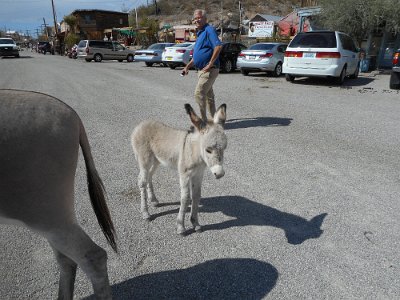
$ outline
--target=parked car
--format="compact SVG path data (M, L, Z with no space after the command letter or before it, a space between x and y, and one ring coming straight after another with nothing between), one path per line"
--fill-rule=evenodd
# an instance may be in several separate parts
M219 56L220 62L220 71L223 73L227 73L232 72L237 69L237 60L239 53L243 50L247 48L246 46L240 43L234 42L224 42ZM190 57L191 59L193 54L193 50L192 49L190 53Z
M38 44L37 48L39 53L43 53L45 55L47 52L53 54L54 56L54 52L53 47L51 43L47 41L39 41Z
M256 43L245 50L241 51L238 57L237 61L237 65L240 69L242 74L246 76L251 72L266 72L275 76L280 76L282 73L282 66L284 59L284 54L287 44L281 43Z
M19 48L15 42L12 38L0 38L0 56L3 57L11 56L16 57L20 57L19 50Z
M146 49L141 50L137 50L134 57L136 61L141 61L145 62L146 66L151 67L154 63L161 64L162 64L162 54L165 48L169 47L174 45L174 43L155 43L150 46Z
M346 77L357 78L359 73L359 51L351 37L344 33L336 31L311 31L298 33L289 44L286 50L283 67L283 71L286 75L286 80L293 82L296 77L331 77L335 78L338 84L342 84Z
M119 43L114 41L90 40L81 40L78 45L77 50L77 58L84 58L88 62L93 60L96 62L100 62L103 60L117 60L121 62L125 60L128 62L132 62L134 59L135 51L129 49L125 47Z
M220 62L220 68L221 72L226 73L232 72L237 69L237 60L239 55L241 51L246 49L247 47L244 45L240 43L234 42L228 42L224 43L221 51L219 56Z
M390 78L390 88L393 89L400 89L400 48L394 52L392 63L393 64L391 73Z
M162 62L166 65L170 67L171 69L175 69L177 67L184 66L189 62L191 58L190 54L193 49L195 43L191 42L186 42L188 43L180 43L169 47L165 47L162 53Z

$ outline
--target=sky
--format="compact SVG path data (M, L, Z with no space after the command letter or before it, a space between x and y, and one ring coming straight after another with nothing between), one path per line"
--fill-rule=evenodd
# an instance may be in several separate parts
M37 29L41 30L41 27L44 23L44 19L49 26L54 26L53 12L52 7L52 0L0 0L0 29L3 31L16 31L36 37ZM153 4L153 0L53 0L55 8L57 22L62 21L63 17L70 14L77 9L98 9L114 11L122 11L126 9L130 10L141 5Z

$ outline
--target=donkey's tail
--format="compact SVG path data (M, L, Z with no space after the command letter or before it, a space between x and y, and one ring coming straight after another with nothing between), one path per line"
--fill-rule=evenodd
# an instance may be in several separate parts
M91 203L99 224L108 242L114 251L117 252L117 246L115 238L115 230L110 214L109 210L107 206L105 197L106 193L103 183L96 170L87 136L83 125L80 120L80 135L79 140L83 155L86 167L87 173L87 177L88 187Z

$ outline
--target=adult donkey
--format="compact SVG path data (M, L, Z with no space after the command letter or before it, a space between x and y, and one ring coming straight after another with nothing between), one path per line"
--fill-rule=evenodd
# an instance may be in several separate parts
M77 266L78 264L91 280L95 296L99 299L111 299L111 292L106 267L107 253L92 241L77 223L74 208L74 181L78 158L79 144L81 147L87 171L88 188L91 202L99 223L110 245L116 252L115 231L105 200L103 184L95 168L88 141L82 122L76 112L59 100L42 93L14 90L0 90L0 222L23 225L45 237L53 249L60 268L59 299L72 299Z
M195 231L202 231L198 219L198 208L201 195L201 187L204 171L207 166L218 180L225 175L223 167L223 155L227 145L227 139L223 128L226 118L226 104L221 105L215 114L213 120L204 121L196 115L193 109L189 104L185 104L185 108L194 127L187 131L175 129L156 121L145 121L137 126L132 133L131 142L140 170L138 181L141 194L141 212L144 219L150 219L147 202L148 198L154 207L159 203L153 191L152 177L159 164L178 169L180 179L181 195L181 202L177 220L177 234L184 234L185 230L184 224L185 214L191 198L192 201L190 219Z

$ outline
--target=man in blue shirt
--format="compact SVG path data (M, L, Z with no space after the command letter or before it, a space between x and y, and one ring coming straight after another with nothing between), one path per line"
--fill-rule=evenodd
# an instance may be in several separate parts
M193 21L196 25L197 31L197 37L193 53L193 57L189 63L184 68L182 74L184 75L188 74L190 68L194 65L198 72L198 82L195 91L195 101L199 104L201 116L203 121L207 122L207 106L212 119L216 111L213 88L212 87L219 73L219 55L222 48L222 43L219 39L217 34L215 28L208 24L205 10L196 9L194 13L194 17Z

